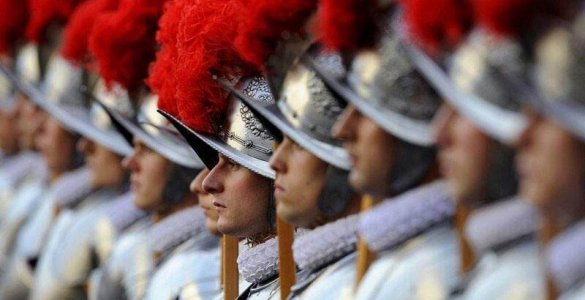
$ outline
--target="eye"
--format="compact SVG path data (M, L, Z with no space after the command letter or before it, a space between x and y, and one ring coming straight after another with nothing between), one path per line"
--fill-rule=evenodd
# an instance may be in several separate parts
M295 151L305 151L305 148L298 144L299 143L293 142L292 141L292 146Z
M240 164L235 161L231 159L227 159L227 162L230 168L235 169L239 168L240 166Z

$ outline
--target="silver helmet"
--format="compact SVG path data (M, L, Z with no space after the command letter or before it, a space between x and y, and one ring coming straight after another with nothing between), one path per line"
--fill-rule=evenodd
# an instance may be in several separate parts
M345 81L337 79L314 63L313 68L333 91L352 104L365 116L370 119L391 135L396 137L396 145L394 151L395 162L391 169L390 187L394 193L400 193L410 188L421 180L435 160L434 137L432 126L432 121L442 101L431 86L420 73L407 54L407 44L401 37L398 30L394 29L393 18L389 17L383 28L377 48L361 50L355 56Z
M492 36L483 30L479 29L472 32L464 44L459 47L447 61L446 70L413 46L408 47L409 53L417 67L441 94L443 98L490 136L503 143L510 144L515 141L526 125L526 121L520 112L521 107L519 99L525 94L515 89L515 81L522 82L526 79L524 53L522 47L515 41Z
M14 87L34 101L40 97L40 92L38 89L38 85L40 84L42 75L41 69L40 50L35 44L29 43L20 48L16 56L13 70L4 64L0 64L0 70L12 83Z
M119 111L103 102L99 102L109 115L115 127L126 139L128 144L133 145L133 137L139 138L144 144L170 161L176 164L187 168L200 169L203 167L201 160L195 156L189 146L172 125L163 117L157 113L157 96L150 94L143 99L135 119L132 116Z
M409 58L405 49L405 43L388 22L376 49L360 51L355 55L345 83L329 75L326 71L314 68L320 73L331 88L356 107L359 111L379 125L389 133L409 143L420 146L427 147L434 145L434 141L431 123L436 112L441 102L434 90L421 75Z
M332 127L343 110L343 104L326 86L322 80L307 64L314 63L328 70L332 74L341 77L345 75L345 69L340 56L336 53L328 53L321 50L319 46L315 45L295 62L284 77L279 99L276 104L263 104L251 99L243 93L237 91L233 92L261 117L260 120L268 127L278 131L277 134L285 135L309 151L317 157L330 165L327 175L326 182L319 198L319 208L326 216L331 216L341 213L354 194L347 182L348 172L350 165L349 155L341 146L341 142L332 136Z
M94 85L88 74L79 67L73 65L61 57L57 56L50 61L45 79L42 85L43 98L38 100L39 105L67 128L85 137L106 147L110 150L122 156L130 154L132 149L115 129L103 107L96 102L91 100L90 86ZM111 91L107 91L104 82L100 80L95 85L94 95L103 102L119 111L129 114L133 114L133 109L127 94L119 88L115 88Z
M170 121L192 146L208 168L212 169L217 162L219 152L255 173L270 179L275 179L275 174L268 162L272 154L272 144L275 136L263 125L250 107L245 104L232 93L227 123L217 130L216 135L204 134L196 132L180 121L169 114L159 111ZM265 105L274 103L270 88L266 79L262 77L251 77L240 81L236 88L229 83L225 82L224 86L228 87L233 93L237 91L256 101Z
M581 140L585 140L585 88L582 81L585 76L585 55L583 43L585 39L585 10L582 10L573 22L564 26L558 26L549 31L537 44L535 48L535 78L538 97L531 97L531 104L546 115L556 120Z

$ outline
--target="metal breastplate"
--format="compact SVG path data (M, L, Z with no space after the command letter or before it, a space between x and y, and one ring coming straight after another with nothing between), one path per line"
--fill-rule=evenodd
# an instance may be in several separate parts
M545 299L544 282L543 270L540 266L537 243L533 240L531 240L514 246L509 249L486 255L491 255L494 262L489 269L472 279L463 295L464 299L494 299L498 298L505 299Z
M457 240L451 225L440 225L404 243L398 247L381 253L378 259L372 263L357 290L355 295L356 299L430 299L449 299L452 290L460 283L459 272L459 254Z
M148 244L147 238L148 230L146 230L125 236L117 243L110 258L106 264L100 268L99 274L92 276L89 293L91 299L139 299L144 293L147 283L148 277L154 266L154 256Z
M35 211L34 207L39 203L45 190L45 185L43 181L33 178L22 183L14 194L14 199L8 209L5 216L2 220L0 238L0 254L5 258L9 256L15 246L21 228L27 221L27 219L33 215Z
M92 239L95 226L101 215L105 213L108 205L117 196L112 192L103 192L86 199L79 203L75 209L68 209L61 212L52 230L46 246L40 259L36 272L32 297L46 297L52 299L73 299L85 294L84 285L95 264L94 260L95 252L92 246Z
M293 299L339 299L345 296L351 296L353 289L353 284L355 280L355 269L357 253L353 252L322 270L321 274L308 285L305 290L298 294L291 297Z
M176 255L168 260L156 271L151 280L145 299L159 300L174 299L213 299L220 295L221 289L219 282L220 261L219 248L208 251L201 251L195 250L189 251Z

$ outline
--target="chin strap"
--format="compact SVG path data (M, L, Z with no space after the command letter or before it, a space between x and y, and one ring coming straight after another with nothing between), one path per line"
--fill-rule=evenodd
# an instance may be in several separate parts
M511 197L516 194L518 186L518 179L515 170L515 163L514 165L515 156L514 151L510 148L498 142L494 142L493 148L491 152L490 165L488 172L488 177L486 181L486 199L491 202L502 199Z
M421 182L427 174L430 168L435 161L436 157L436 149L433 147L424 147L412 144L399 139L395 139L396 143L395 145L394 158L392 169L390 173L390 190L393 194L397 195L412 188Z
M341 214L346 208L348 204L354 196L355 194L348 183L349 171L344 170L331 166L329 166L327 171L325 183L318 200L318 208L325 218L330 218Z

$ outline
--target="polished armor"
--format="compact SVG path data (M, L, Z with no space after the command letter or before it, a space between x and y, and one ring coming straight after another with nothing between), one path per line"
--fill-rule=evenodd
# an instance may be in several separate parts
M201 235L208 235L205 226L205 221L200 208L191 208L182 210L167 217L147 230L127 235L117 243L108 262L92 278L89 295L91 299L143 299L146 294L152 275L161 265L165 261L169 260L174 256L189 250L192 242L201 241Z
M29 207L33 212L26 222L18 232L11 254L1 280L0 291L2 298L9 299L21 299L27 295L33 281L33 273L40 255L45 247L48 235L55 220L59 205L58 203L67 203L70 205L75 205L85 198L91 191L87 170L81 169L75 171L65 174L49 186L46 194L39 194L32 205L36 205L36 209L32 209L34 206ZM39 189L33 189L28 192L32 192Z

